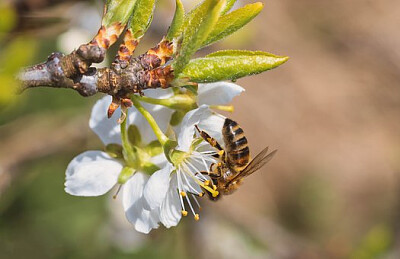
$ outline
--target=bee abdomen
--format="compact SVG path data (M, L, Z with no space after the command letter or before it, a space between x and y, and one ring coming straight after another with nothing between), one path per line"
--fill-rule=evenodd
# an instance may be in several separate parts
M248 164L250 157L248 143L243 131L241 127L234 121L228 118L224 122L222 133L224 138L224 142L230 164L235 167L242 167Z
M241 167L247 165L249 162L249 148L247 147L244 148L236 151L232 151L231 153L228 153L228 158L231 164L236 167Z

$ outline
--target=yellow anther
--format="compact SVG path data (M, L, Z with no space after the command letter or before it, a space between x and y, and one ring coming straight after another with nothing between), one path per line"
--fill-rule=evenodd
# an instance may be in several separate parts
M195 214L194 217L194 218L197 222L199 219L199 214Z
M221 156L224 154L224 150L222 150L218 152L218 155Z
M183 198L184 197L186 196L186 192L182 191L181 190L180 194Z
M208 180L207 179L204 183L204 184L199 183L201 184L199 185L207 191L211 193L213 197L217 197L218 195L218 191L216 191L217 188L214 184L212 189L211 187L210 189L210 186L206 185L205 184L207 181L209 185L210 181Z
M182 215L183 216L187 216L188 214L188 212L184 210L181 211Z
M220 194L218 193L220 192L216 191L212 193L212 195L214 198L218 196Z
M204 195L203 191L202 193L199 193L199 197L203 197Z
M210 185L210 180L206 180L205 182L204 180L204 185L206 186Z

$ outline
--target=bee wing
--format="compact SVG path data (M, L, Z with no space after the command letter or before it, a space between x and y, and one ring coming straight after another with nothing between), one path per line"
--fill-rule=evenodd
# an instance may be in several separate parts
M266 147L248 164L244 170L240 173L241 177L247 176L253 173L258 170L262 167L268 162L272 159L272 157L276 154L277 150L272 151L271 153L267 154L268 150L268 147Z

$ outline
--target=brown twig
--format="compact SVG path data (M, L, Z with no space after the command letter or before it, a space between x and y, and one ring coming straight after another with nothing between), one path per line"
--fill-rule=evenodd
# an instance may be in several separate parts
M146 55L139 58L133 59L127 67L123 68L118 64L114 64L111 68L103 68L99 69L91 68L85 73L76 75L72 78L68 77L64 71L70 71L64 69L64 56L60 53L52 53L46 62L41 64L30 67L20 72L17 78L21 83L20 93L29 88L39 87L68 88L78 91L83 96L90 96L100 92L121 98L124 98L133 93L139 93L143 90L150 88L168 88L173 78L173 72L170 66L160 67L150 70L145 69L142 64L147 62L142 60Z
M17 78L21 82L20 93L29 88L39 87L68 88L75 90L83 96L91 96L99 92L110 94L113 98L108 110L109 118L120 105L127 107L131 106L130 95L136 93L142 94L142 90L150 88L166 88L171 86L170 84L174 78L173 71L170 65L165 64L172 59L173 51L173 43L164 39L155 47L136 58L132 57L138 41L133 38L132 33L128 30L125 35L124 41L121 45L118 54L110 68L103 68L97 69L89 66L93 63L99 63L104 59L105 51L111 44L115 42L121 30L121 26L117 24L106 30L102 27L99 31L97 35L90 43L82 45L75 51L68 55L64 55L58 52L50 55L46 62L30 67L20 72Z

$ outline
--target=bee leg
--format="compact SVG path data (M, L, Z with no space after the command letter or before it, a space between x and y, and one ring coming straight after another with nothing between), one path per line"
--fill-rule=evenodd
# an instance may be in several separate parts
M198 131L201 137L213 147L219 150L218 154L213 155L213 157L221 159L225 156L224 155L225 152L219 143L207 133L206 132L199 129L197 125L195 125L196 130Z
M193 175L196 176L199 174L207 175L211 177L212 179L220 177L220 174L210 171L210 173L209 173L206 171L199 171L201 172L197 172Z
M212 201L216 201L220 199L221 197L221 193L217 192L216 194L209 191L203 188L205 193L206 193L210 200ZM217 190L217 185L218 181L217 178L215 178L211 177L212 182L212 186L214 190Z
M199 171L201 172L196 172L195 175L196 176L199 174L207 175L210 176L211 180L208 180L204 182L204 185L208 187L214 188L215 191L217 187L217 180L218 176L210 174L206 171ZM202 186L203 194L202 192L199 196L201 197L206 193L210 200L215 201L216 201L222 196L218 193L216 194L209 191L206 187Z

